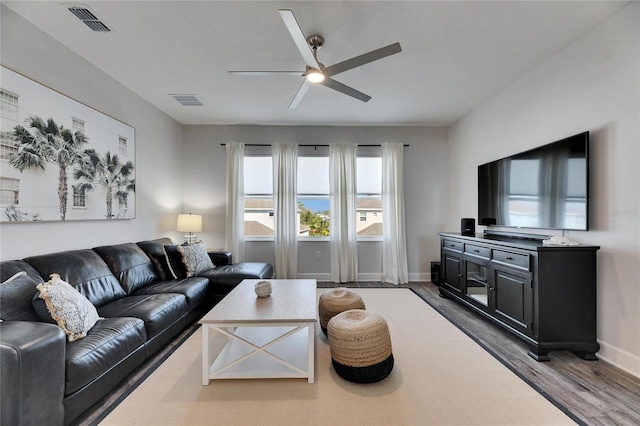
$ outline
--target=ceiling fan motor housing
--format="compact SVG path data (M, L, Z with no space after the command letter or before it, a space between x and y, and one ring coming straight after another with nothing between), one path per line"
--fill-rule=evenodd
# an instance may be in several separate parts
M322 36L318 35L312 35L307 37L307 41L309 45L314 51L321 48L324 44L324 39Z

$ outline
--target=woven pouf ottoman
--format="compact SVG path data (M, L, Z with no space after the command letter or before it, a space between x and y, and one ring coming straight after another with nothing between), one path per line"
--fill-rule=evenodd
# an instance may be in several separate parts
M357 309L343 312L335 316L329 321L327 329L332 363L337 373L344 379L357 383L370 383L377 382L385 378L391 373L394 363L390 336L387 323L383 317L376 313L364 310Z
M354 309L365 309L365 305L363 299L358 295L346 288L336 288L326 291L320 296L319 303L319 318L322 332L327 336L327 325L330 319L336 315L347 310Z

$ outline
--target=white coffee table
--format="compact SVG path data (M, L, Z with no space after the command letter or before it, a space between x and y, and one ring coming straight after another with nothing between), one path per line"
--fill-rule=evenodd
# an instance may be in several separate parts
M262 298L257 297L253 287L261 280L247 280L242 282L199 321L202 325L203 332L202 383L207 386L212 379L264 378L307 378L309 383L314 383L314 355L315 325L317 318L316 280L309 279L299 280L268 280L272 285L272 293L270 297Z

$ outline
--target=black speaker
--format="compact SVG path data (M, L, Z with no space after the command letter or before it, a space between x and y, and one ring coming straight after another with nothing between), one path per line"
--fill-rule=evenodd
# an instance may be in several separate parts
M462 218L461 221L461 234L467 236L475 236L475 219L473 218Z
M441 262L437 261L438 262L431 262L431 282L437 285L441 284L440 283L440 268Z

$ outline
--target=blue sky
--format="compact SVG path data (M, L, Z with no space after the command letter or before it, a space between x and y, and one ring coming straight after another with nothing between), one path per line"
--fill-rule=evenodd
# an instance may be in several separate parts
M309 209L315 213L324 211L329 209L329 205L330 203L328 199L305 199L301 200L305 207Z

